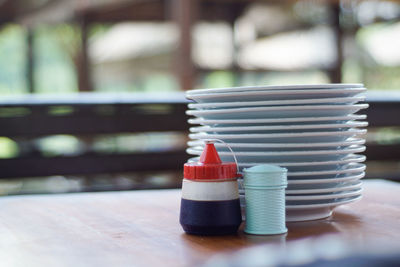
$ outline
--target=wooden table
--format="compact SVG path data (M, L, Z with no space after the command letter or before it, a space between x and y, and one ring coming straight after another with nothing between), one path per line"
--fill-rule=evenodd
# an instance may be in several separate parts
M379 180L364 182L364 198L359 202L339 207L335 211L333 216L324 220L288 224L289 231L286 237L256 236L246 235L241 231L236 236L214 237L202 237L186 235L178 223L180 196L180 190L85 193L49 195L11 196L0 198L1 217L0 222L0 257L2 266L130 266L177 266L201 264L211 256L221 252L230 254L242 248L260 244L279 245L283 243L301 242L307 237L316 239L331 235L350 243L369 244L380 242L390 242L400 245L400 184Z

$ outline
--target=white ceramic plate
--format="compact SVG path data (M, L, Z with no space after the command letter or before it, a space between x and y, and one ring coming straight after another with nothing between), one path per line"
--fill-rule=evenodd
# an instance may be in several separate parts
M305 221L314 220L326 218L332 215L334 208L338 206L351 203L360 200L362 197L362 195L341 199L328 203L321 204L303 205L286 205L286 222Z
M326 130L338 130L346 128L364 127L368 126L368 122L358 121L349 121L351 122L328 124L312 124L290 125L278 125L256 126L243 126L221 127L215 127L207 126L193 127L189 128L190 132L213 132L211 133L220 132L224 133L229 132L248 132L246 133L256 132L284 131L286 132L304 130L319 130L317 129Z
M287 202L292 204L288 204L285 206L290 208L288 209L294 209L298 208L299 209L310 208L310 206L315 205L327 205L335 203L339 203L343 200L348 199L354 197L361 196L362 194L362 189L360 189L350 195L345 196L347 194L345 193L340 195L344 195L344 196L325 199L317 199L317 198L309 200L304 200L298 201L300 200L287 201ZM335 195L339 195L340 194L335 194Z
M353 146L345 147L340 149L324 150L315 150L293 151L275 151L271 152L269 151L246 151L234 152L236 157L245 156L265 157L272 156L278 156L284 158L287 156L294 156L301 155L299 156L318 155L332 155L358 153L365 151L366 147L364 146L355 145ZM199 146L200 147L192 147L187 149L188 154L195 155L200 155L203 151L203 147ZM232 156L232 153L229 151L218 151L219 157L228 156Z
M316 194L319 192L323 193L326 192L333 192L342 191L341 188L346 187L352 186L352 185L361 183L360 179L355 181L343 182L335 183L334 181L333 183L311 184L294 184L290 185L289 184L285 191L292 192L298 192L295 194ZM335 189L338 188L338 190Z
M346 165L342 166L335 170L327 171L324 170L320 171L316 171L310 170L312 171L296 172L288 172L287 176L290 181L294 181L291 183L296 183L296 181L308 180L312 179L314 181L318 181L326 179L328 180L330 179L345 178L354 174L360 174L360 173L365 171L366 167L365 164L359 164L354 166Z
M289 206L291 202L298 201L304 201L323 200L327 200L352 197L361 195L362 191L363 191L361 187L357 189L344 192L327 194L317 195L313 195L293 196L286 196L286 200L288 201Z
M188 106L191 109L215 109L231 107L239 107L262 106L283 106L288 105L321 104L343 104L347 103L349 104L353 104L357 102L365 100L365 95L356 95L358 96L350 97L329 98L311 99L306 99L284 100L258 101L244 101L232 102L200 103L189 103Z
M280 162L276 163L268 162L260 162L238 163L238 167L241 169L257 165L264 164L274 164L283 167L287 168L289 172L295 172L314 171L337 170L343 165L351 163L360 163L365 161L366 157L363 155L351 154L339 160L325 161L312 161L290 162ZM193 157L188 160L188 162L197 162L199 159L199 157ZM229 160L233 162L233 159Z
M288 179L288 185L300 185L300 184L304 185L306 184L312 186L319 184L329 184L356 181L361 179L365 176L365 172L360 172L362 173L357 173L343 174L336 176L338 177L319 179L310 178L308 179ZM243 183L243 178L239 178L241 179L238 179L239 188L244 188ZM321 188L317 186L313 188Z
M354 180L338 182L319 183L313 184L314 183L298 184L288 184L287 188L286 188L285 192L292 192L286 194L316 194L321 193L332 192L343 191L342 188L351 186L361 183L359 173ZM238 179L239 192L242 194L244 193L243 179Z
M186 93L189 95L201 94L206 93L212 93L235 92L257 91L270 90L291 90L295 89L299 90L306 89L324 89L347 88L359 88L365 86L362 84L354 84L334 83L332 84L307 84L285 85L278 85L256 86L248 86L236 87L218 88L202 89L198 89L188 90Z
M344 131L320 132L281 133L261 134L217 134L195 133L189 134L190 139L194 139L205 140L218 139L228 143L239 140L243 143L300 143L313 142L317 143L326 142L337 142L344 141L350 137L357 135L365 134L367 130L363 129L351 129Z
M295 172L288 172L287 175L288 176L290 180L294 180L317 179L330 179L343 177L350 174L359 173L363 172L366 168L365 164L357 163L350 163L352 164L347 164L339 167L339 168L332 170L311 171Z
M310 188L292 189L286 189L285 191L286 195L300 195L321 194L338 192L342 192L356 189L361 188L363 182L359 181L355 181L357 182L342 183L324 184L322 185L328 185L328 186L321 188L314 188L308 189ZM242 195L245 193L244 188L240 188L239 190L239 194Z
M290 179L287 184L313 184L332 183L336 183L354 181L361 179L365 176L365 172L360 172L362 173L358 173L342 174L337 176L333 178L313 179L315 178L305 179Z
M305 191L309 193L310 189L317 190L327 190L328 193L330 189L335 188L339 185L343 184L343 179L349 178L351 182L355 176L357 180L357 178L366 168L364 164L360 164L355 166L346 166L346 168L341 169L336 172L338 173L333 172L332 174L318 174L321 172L314 171L306 172L309 174L302 177L295 172L289 173L288 174L289 185L290 189L286 190L286 194L290 194L287 192L291 192L291 194L298 194L294 192L301 191ZM319 181L322 180L329 180L328 182L324 182L325 186L314 187L315 184L311 181ZM295 184L306 184L310 185L310 187L304 187L294 188L292 185ZM243 190L243 178L239 178L239 188ZM340 178L340 182L333 181ZM348 183L345 179L345 184ZM334 191L340 191L339 189ZM350 179L349 177L354 177ZM307 180L307 182L302 181ZM300 183L297 182L301 181Z
M315 189L291 190L287 190L284 192L288 195L295 195L308 194L306 195L313 194L318 194L331 193L349 191L358 189L362 187L362 182L360 181L355 182L357 183L351 183L348 185L341 186L330 188L319 189Z
M186 114L207 119L243 119L266 118L276 118L299 117L345 116L351 114L368 107L368 104L355 104L353 105L315 105L287 106L261 107L238 108L207 110L187 110Z
M218 151L229 151L228 146L235 152L244 151L298 151L322 149L336 149L340 147L345 147L353 145L361 145L365 144L365 139L361 138L350 138L341 142L334 142L312 143L249 143L223 143L215 142L214 145ZM188 141L187 145L191 147L199 146L204 147L204 141L198 140L196 141Z
M199 103L220 102L254 101L284 100L307 99L327 98L350 97L354 96L366 90L366 88L359 87L361 88L335 88L327 90L328 89L306 89L302 90L298 89L290 90L264 90L256 91L258 90L246 91L234 92L212 93L211 92L195 94L186 93L186 97L195 101Z
M323 203L314 204L294 205L286 205L286 222L306 221L315 220L326 218L332 215L333 210L338 206L348 204L353 202L358 201L362 198L361 194L350 197L337 199L336 199ZM245 215L245 202L241 201L242 214Z
M319 203L317 204L321 204L321 202L327 202L324 200L328 200L331 201L335 199L341 199L361 195L361 194L363 190L359 187L352 190L340 192L330 192L325 194L313 195L286 195L285 197L287 205L304 205L304 202L309 204L310 205L315 204L314 201L318 201ZM244 199L245 195L241 194L240 194L240 198Z
M315 171L293 172L288 172L288 176L293 180L300 179L305 179L304 177L316 179L324 179L330 177L339 175L344 174L359 173L365 171L366 167L365 164L357 163L350 163L352 164L343 165L338 168L334 170L325 170Z
M341 192L358 189L362 187L362 182L360 181L356 181L358 182L340 183L328 184L329 186L322 188L315 188L307 189L309 188L297 189L286 189L285 191L286 195L297 195L308 194L306 195L313 194L321 194L328 193ZM240 195L244 195L245 191L242 187L240 190L239 188L239 193Z
M346 122L354 120L361 120L366 119L367 115L363 115L351 114L353 115L341 116L317 117L307 117L287 118L257 119L212 119L196 118L188 119L189 124L211 125L220 126L234 126L240 124L246 125L253 124L281 124L290 123L289 125L293 123L300 124L307 124L319 122L320 124L325 123L333 123Z
M239 163L242 163L258 161L264 161L271 162L276 165L280 162L284 161L287 162L310 161L318 161L316 160L327 161L340 160L350 154L356 153L360 153L365 151L365 147L360 148L350 149L334 153L319 154L299 155L250 155L252 154L242 155L244 154L235 155ZM221 161L232 161L233 158L232 155L220 155ZM199 155L202 153L200 152L189 149L187 149L188 154L195 155Z

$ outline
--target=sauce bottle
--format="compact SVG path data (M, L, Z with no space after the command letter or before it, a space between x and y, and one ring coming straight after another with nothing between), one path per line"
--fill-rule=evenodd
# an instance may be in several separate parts
M184 178L182 184L182 193L180 213L180 223L186 233L197 235L223 235L236 233L242 221L237 180L238 175L237 170L237 165L232 162L222 162L212 142L207 142L198 162L185 163L184 168Z

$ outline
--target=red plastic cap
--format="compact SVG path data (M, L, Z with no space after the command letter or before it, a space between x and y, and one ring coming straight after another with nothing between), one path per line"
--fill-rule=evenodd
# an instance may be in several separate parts
M184 178L194 180L207 180L226 179L230 179L238 177L237 170L237 165L233 162L222 162L215 147L213 143L207 143L200 157L199 162L188 163L184 164Z

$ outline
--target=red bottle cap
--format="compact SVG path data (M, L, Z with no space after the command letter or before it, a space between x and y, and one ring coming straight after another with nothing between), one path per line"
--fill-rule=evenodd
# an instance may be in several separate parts
M200 157L199 162L195 162L189 163L184 164L184 178L194 180L211 180L226 179L230 179L238 177L237 169L237 165L233 162L222 162L215 147L213 143L207 142L205 147Z

